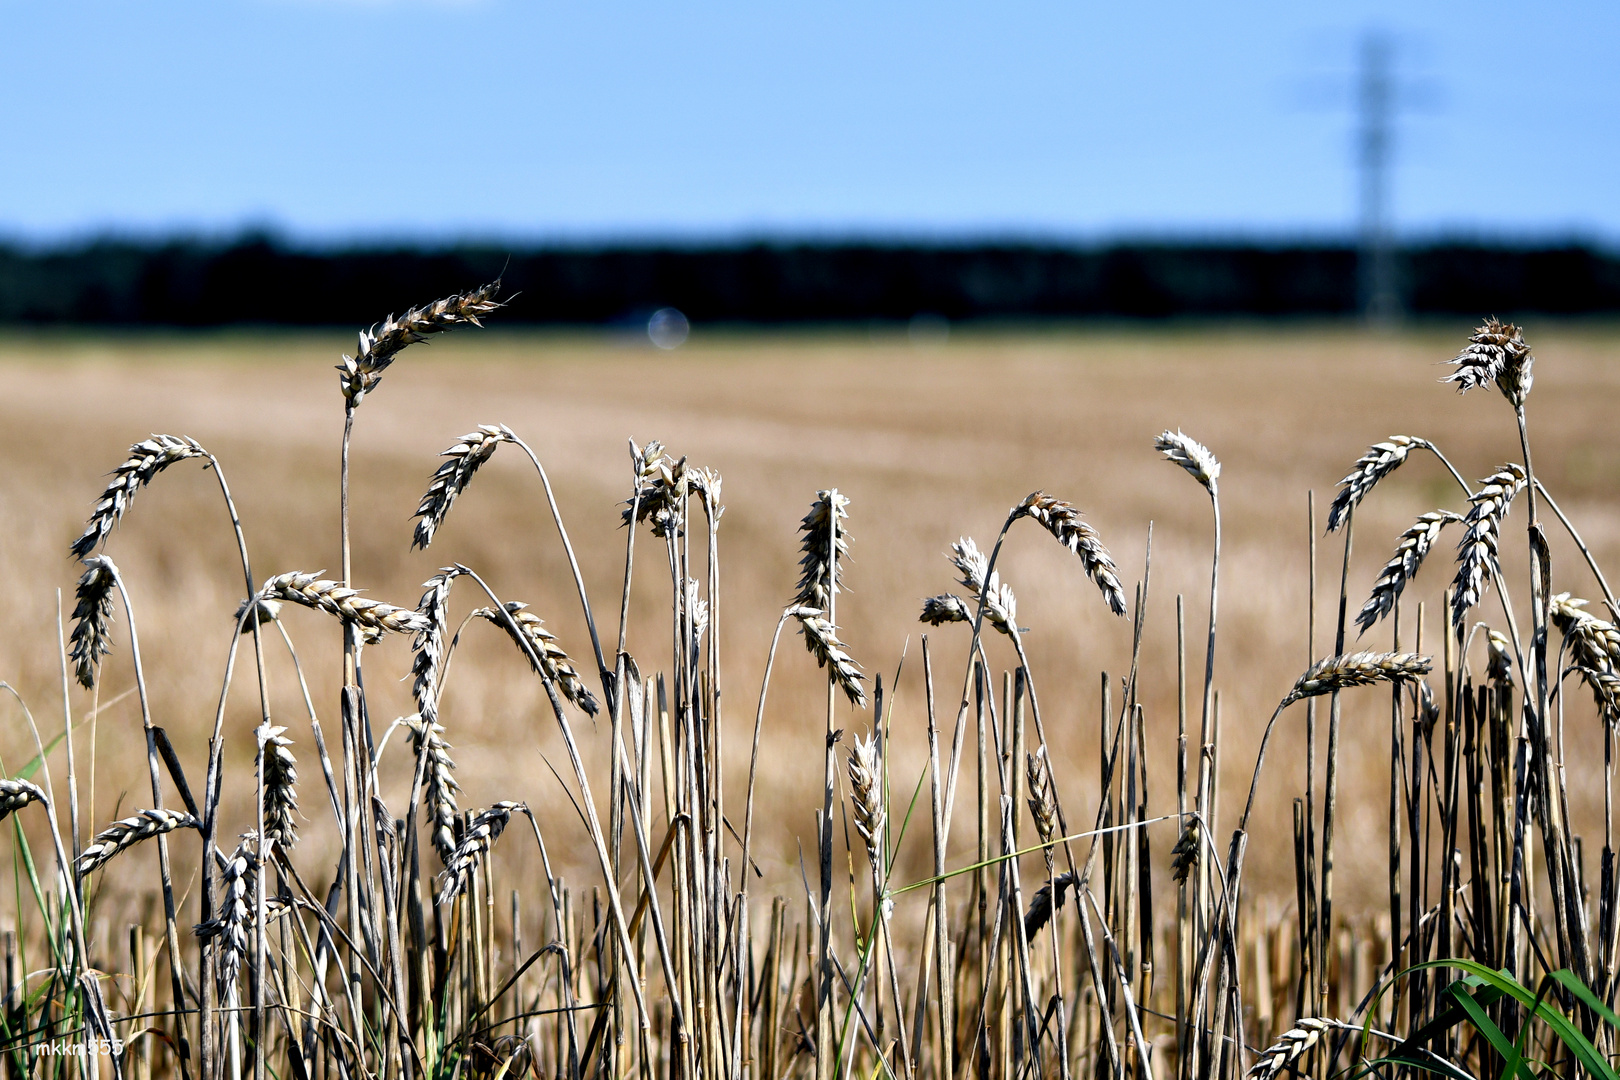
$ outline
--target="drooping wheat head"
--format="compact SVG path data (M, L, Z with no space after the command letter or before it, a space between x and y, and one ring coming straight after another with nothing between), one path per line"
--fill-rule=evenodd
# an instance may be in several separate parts
M1271 1046L1266 1049L1245 1075L1253 1080L1275 1080L1315 1046L1327 1032L1343 1028L1360 1031L1359 1028L1332 1020L1312 1017L1304 1017L1297 1020L1292 1028L1282 1033Z
M253 913L253 887L257 862L253 851L258 840L252 831L244 834L235 851L228 857L216 851L215 855L220 869L218 914L214 919L195 928L198 937L219 937L218 966L216 970L217 989L222 999L231 999L234 995L243 962L249 950Z
M70 636L70 653L78 682L87 689L93 689L98 677L101 658L111 652L110 628L114 612L112 596L115 584L112 561L105 556L89 556L84 561L87 569L81 576L76 588L76 604L72 616L74 623Z
M1438 510L1421 515L1414 524L1401 534L1394 553L1376 580L1369 598L1360 611L1356 620L1361 632L1365 632L1389 613L1409 581L1413 578L1446 525L1464 520L1462 516L1446 510Z
M1180 466L1196 479L1214 499L1218 492L1218 480L1221 470L1221 464L1206 447L1179 431L1164 430L1155 440L1155 447L1170 461Z
M75 865L80 876L90 873L121 852L142 841L183 828L199 828L199 822L190 814L174 810L144 809L131 816L114 823L97 835L91 844L85 847Z
M264 765L263 770L264 804L263 835L279 849L290 850L297 841L295 814L297 809L296 787L297 779L296 760L291 748L293 742L285 736L285 727L261 725L257 733Z
M1197 819L1189 816L1171 852L1171 867L1173 880L1180 885L1186 882L1191 871L1196 867L1200 854L1200 833Z
M448 629L448 598L453 581L466 572L462 566L443 567L424 584L424 591L416 610L426 624L426 628L418 632L413 643L413 696L419 714L430 725L437 723L437 709Z
M1605 720L1611 723L1620 721L1620 670L1620 631L1614 624L1598 618L1583 609L1588 601L1571 597L1568 592L1554 595L1549 602L1549 616L1568 644L1574 668L1593 691Z
M1513 324L1504 324L1492 316L1470 336L1468 343L1451 363L1457 368L1441 382L1456 382L1461 393L1493 381L1507 400L1517 409L1523 406L1531 389L1533 356L1522 335L1520 328Z
M918 620L936 627L946 623L959 623L971 622L972 616L965 603L954 594L942 594L937 596L925 598L922 603L922 609Z
M505 424L495 425L480 425L478 429L465 435L440 455L446 459L434 473L415 514L418 519L414 532L412 548L428 548L436 532L442 525L454 500L470 483L474 474L490 458L502 442L516 442L515 434Z
M1424 439L1403 435L1396 435L1383 442L1375 444L1355 462L1350 471L1339 482L1340 488L1329 509L1327 529L1333 533L1343 526L1351 509L1362 501L1374 486L1401 466L1414 449L1433 449L1432 443Z
M884 866L882 847L884 840L885 813L881 793L881 773L874 733L863 740L859 735L854 740L848 757L848 773L851 784L851 798L856 828L865 842L868 856L873 867L880 868Z
M230 618L240 628L240 632L247 633L257 628L279 621L282 605L280 601L251 597L240 602Z
M848 653L845 644L838 639L836 628L824 619L820 610L809 606L797 605L787 610L789 615L797 619L809 652L817 659L818 665L828 670L835 683L842 689L852 704L863 709L866 705L866 694L862 683L865 677L861 672L859 666Z
M582 681L574 664L539 617L527 610L528 605L517 601L507 601L504 606L511 619L511 624L492 608L484 607L474 610L473 615L487 620L503 628L527 657L528 653L523 644L526 640L539 660L538 666L530 659L531 668L555 684L562 696L591 717L596 717L600 707L595 697Z
M488 852L504 830L513 812L524 807L521 802L501 801L476 814L446 864L438 901L441 906L448 906L465 887L471 875L477 868L483 856Z
M1081 519L1080 512L1071 504L1037 491L1025 498L1013 511L1013 517L1026 516L1036 521L1064 546L1081 558L1086 573L1099 587L1110 610L1117 616L1126 614L1126 600L1113 560L1093 527ZM1219 467L1217 463L1214 469L1218 475Z
M1500 631L1489 629L1486 634L1487 642L1487 679L1498 687L1510 687L1514 685L1512 644L1508 636Z
M985 618L1000 632L1012 636L1017 630L1016 598L1010 586L1000 580L999 571L990 574L987 589L985 575L988 568L988 560L972 538L963 537L953 544L947 558L959 572L961 585L971 591L975 604L980 595L985 595Z
M830 608L832 596L844 589L835 575L834 562L842 563L849 556L843 521L847 519L849 500L835 489L820 490L809 511L801 521L801 575L792 604L826 610Z
M1025 937L1031 940L1048 924L1055 909L1060 910L1065 903L1068 890L1076 885L1077 879L1075 873L1065 872L1039 887L1033 896L1024 918ZM1056 894L1054 905L1054 885Z
M398 318L393 317L360 332L356 357L344 356L338 367L342 392L350 408L356 407L367 393L376 387L384 370L390 365L401 350L434 334L469 325L482 326L480 319L503 305L495 299L501 284L498 280L461 294L453 295L408 311Z
M1382 682L1405 682L1428 674L1432 668L1431 658L1411 653L1375 652L1366 651L1325 658L1313 665L1297 682L1283 702L1284 707L1299 700L1348 688Z
M1495 572L1501 525L1513 499L1526 485L1526 475L1522 467L1510 462L1482 482L1470 499L1472 505L1465 519L1466 532L1458 547L1458 570L1453 584L1452 619L1454 627L1460 630L1470 609L1479 604Z
M456 795L461 789L454 776L456 766L449 753L450 746L443 738L443 727L436 723L425 723L419 713L405 719L412 733L414 754L419 758L425 755L424 772L424 808L429 822L431 843L443 863L447 866L456 846L456 822L459 811Z
M71 556L83 559L105 541L126 511L136 492L164 469L177 462L191 458L208 457L207 451L190 437L154 433L150 438L131 445L129 458L113 471L113 477L93 509L84 532L70 547Z
M44 803L47 799L42 789L26 780L18 779L0 779L0 820L21 809L32 802Z
M429 629L427 620L416 611L365 598L358 591L333 581L319 578L322 571L311 573L292 572L275 576L268 580L258 594L257 599L286 601L326 612L346 621L356 623L363 631L419 634Z

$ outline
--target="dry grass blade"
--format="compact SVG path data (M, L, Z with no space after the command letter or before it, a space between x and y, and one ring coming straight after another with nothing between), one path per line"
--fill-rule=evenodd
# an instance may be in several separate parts
M413 646L413 695L419 714L430 725L437 723L437 706L440 689L439 683L448 631L448 597L453 581L465 572L461 567L444 567L424 584L424 592L416 610L427 626L417 633Z
M834 563L848 558L848 547L842 521L846 519L849 500L835 489L820 490L809 511L801 521L801 575L792 604L817 608L824 611L829 609L832 595L842 590L834 577Z
M440 456L447 459L436 470L415 514L418 519L413 536L412 548L428 548L437 529L441 527L454 500L467 487L476 471L490 458L502 442L515 442L515 435L505 424L497 425L480 425L478 429L463 436Z
M443 739L443 727L435 723L425 723L418 713L405 719L413 735L413 751L419 757L426 754L424 802L430 825L430 841L443 863L448 865L456 847L455 826L459 810L455 794L461 790L453 774L456 767L449 754L450 745Z
M78 873L82 875L90 873L121 852L142 841L183 828L199 828L199 822L190 814L173 810L146 809L114 823L95 837L92 843L84 849L75 865Z
M1246 1075L1253 1080L1274 1080L1315 1046L1328 1031L1342 1028L1360 1030L1336 1021L1310 1017L1297 1019L1294 1027L1282 1033L1273 1044L1262 1053Z
M504 830L513 812L522 808L522 802L504 801L496 803L475 815L461 841L453 851L443 875L443 884L438 899L440 905L448 906L464 888L470 876L477 868L482 857L487 853Z
M856 828L865 842L868 855L873 865L879 867L883 865L881 849L885 816L880 787L881 775L874 733L865 738L855 737L848 759L848 773L851 784L851 796Z
M1464 520L1462 516L1449 511L1438 510L1421 515L1415 523L1401 534L1394 553L1374 584L1370 597L1357 615L1357 623L1362 634L1388 614L1410 580L1415 576L1424 560L1446 525Z
M1335 532L1343 525L1351 508L1359 504L1376 484L1393 472L1406 461L1413 449L1432 449L1432 444L1423 439L1404 435L1395 435L1384 441L1373 445L1352 467L1350 471L1339 483L1341 488L1330 507L1327 526L1328 532Z
M296 760L291 749L292 741L285 736L285 727L260 726L258 734L263 762L264 814L263 835L279 849L290 849L297 841L295 814L297 810L296 786L297 780Z
M1065 902L1067 891L1076 884L1076 874L1066 872L1054 878L1051 882L1042 884L1032 898L1024 919L1026 938L1032 939L1050 921L1054 908L1061 909ZM1054 885L1056 894L1056 901L1054 906Z
M1441 382L1457 382L1460 393L1494 381L1508 401L1516 407L1522 407L1531 389L1533 357L1519 327L1510 323L1504 324L1492 316L1470 336L1468 343L1452 362L1457 368Z
M71 555L83 559L103 543L124 514L136 492L169 465L191 458L208 457L207 451L190 437L155 434L149 438L131 446L130 457L113 471L113 478L94 507L84 533L70 546Z
M41 788L25 780L17 779L0 779L0 820L33 802L45 803L46 795Z
M323 611L373 632L422 633L429 628L426 619L416 611L365 598L357 591L330 580L320 579L321 570L313 573L294 572L278 575L268 580L258 595L257 599L286 601Z
M865 708L866 694L862 683L865 677L838 638L835 627L823 618L819 610L809 606L799 605L788 610L798 620L809 652L816 657L819 665L829 670L834 680L854 706Z
M595 717L601 708L595 697L585 685L573 663L540 618L527 610L528 605L517 601L507 601L504 606L511 619L511 624L491 607L481 607L473 612L474 616L485 619L503 628L527 657L527 652L517 634L527 641L540 661L539 668L530 660L531 668L556 684L561 694L589 716Z
M1466 532L1459 545L1458 570L1453 584L1452 617L1454 627L1462 628L1468 611L1479 603L1489 585L1497 560L1501 524L1513 499L1526 485L1526 475L1522 467L1510 462L1482 482L1470 499L1472 506L1465 519Z
M1016 598L1010 586L1000 580L999 572L991 573L987 585L985 575L988 568L988 560L972 538L964 537L955 542L946 557L958 569L960 583L976 597L985 596L985 618L999 631L1010 636L1017 631Z
M970 622L972 617L965 603L958 597L953 594L943 594L923 599L919 621L935 626L939 626L947 623Z
M391 316L383 322L360 332L356 357L345 356L337 367L345 399L352 408L380 382L381 375L401 350L434 334L465 326L481 326L480 319L503 306L495 299L501 284L498 280L462 294L457 294L408 311L398 318Z
M1179 431L1164 430L1155 440L1155 446L1167 459L1183 468L1199 482L1214 497L1217 491L1217 483L1221 470L1221 464L1206 447Z
M1080 511L1071 504L1037 491L1028 496L1014 511L1014 517L1027 516L1039 523L1058 541L1081 558L1086 573L1099 587L1109 608L1114 614L1122 616L1126 613L1126 602L1114 562L1095 529L1081 519ZM1218 462L1214 467L1216 476L1219 471Z
M1284 706L1303 699L1342 689L1382 682L1404 682L1428 674L1432 668L1431 658L1412 653L1374 652L1358 652L1324 659L1312 666L1297 682L1283 702Z
M70 653L77 679L87 689L94 688L98 677L101 658L111 652L110 627L114 612L112 596L116 584L112 561L105 556L90 556L83 561L87 567L77 585Z

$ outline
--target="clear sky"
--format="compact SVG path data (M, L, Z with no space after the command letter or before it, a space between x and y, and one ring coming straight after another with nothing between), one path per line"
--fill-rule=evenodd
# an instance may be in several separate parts
M1408 102L1399 126L1393 202L1396 225L1406 235L1576 236L1620 242L1620 4L1607 0L1555 4L1402 2L1260 3L832 0L814 3L490 0L0 0L0 235L47 239L98 231L231 230L254 224L313 241L376 238L602 239L875 234L936 237L1100 238L1151 235L1344 235L1354 219L1351 90L1357 35L1377 25L1394 35Z

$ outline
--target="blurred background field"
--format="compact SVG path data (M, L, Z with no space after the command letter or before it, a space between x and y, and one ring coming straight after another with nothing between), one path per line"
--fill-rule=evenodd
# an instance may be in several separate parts
M1153 806L1174 811L1175 595L1186 594L1194 726L1208 583L1209 505L1201 489L1151 449L1157 432L1180 427L1221 457L1225 536L1217 687L1221 693L1221 834L1240 808L1263 719L1307 664L1307 491L1316 491L1318 535L1337 481L1369 444L1400 432L1434 439L1471 480L1518 455L1511 415L1490 393L1460 398L1437 381L1469 328L1462 321L1382 335L1340 325L1206 325L960 330L943 342L886 330L701 331L673 354L604 333L466 331L408 352L360 411L354 443L355 583L377 598L413 607L433 569L456 560L479 569L502 596L531 602L577 660L591 650L534 471L517 455L498 454L459 501L429 552L410 551L411 515L442 450L479 423L508 423L546 462L609 644L625 550L618 514L631 486L626 439L655 439L724 475L720 631L728 780L740 785L769 636L797 578L797 522L821 487L849 495L851 556L837 615L854 657L893 694L897 668L895 781L901 806L925 763L921 635L931 638L942 724L953 718L969 631L917 623L920 599L955 587L943 552L961 535L989 545L1010 506L1037 487L1076 503L1103 535L1129 590L1142 576L1150 523L1153 558L1143 673ZM234 331L148 334L8 333L0 341L0 514L4 520L0 677L17 685L44 726L61 730L55 590L71 610L76 568L66 549L128 444L154 431L195 436L222 461L241 511L256 575L337 567L338 449L343 414L332 365L350 341L343 333ZM155 712L198 783L242 578L217 490L195 462L180 463L142 492L107 548L131 584ZM1032 529L1015 529L1000 567L1015 590L1070 821L1089 821L1096 798L1099 680L1128 668L1129 623L1109 616L1075 560ZM1529 323L1538 359L1530 417L1537 472L1583 531L1601 565L1620 556L1620 446L1612 432L1620 390L1620 330L1604 324ZM567 769L539 684L499 633L479 623L465 633L442 709L469 806L509 797L572 815L549 764ZM795 638L783 640L766 717L758 859L771 889L797 895L800 852L813 850L825 681ZM1383 889L1382 808L1388 795L1388 697L1364 693L1346 698L1341 895L1353 906ZM146 803L143 752L126 629L120 613L95 728L95 823ZM1414 456L1358 512L1349 582L1351 615L1416 514L1461 500L1438 463ZM1303 790L1303 715L1288 714L1262 792L1249 878L1256 893L1292 894L1289 800ZM641 536L629 646L647 675L668 664L668 579L657 542ZM310 843L332 842L302 706L284 651L269 638L275 711L297 742ZM288 617L323 722L336 717L341 649L333 620L296 611ZM368 691L380 739L389 717L410 712L408 643L395 639L367 652ZM1597 725L1569 725L1574 831L1596 830L1602 806ZM1408 648L1418 598L1430 604L1424 651L1439 645L1439 594L1452 572L1445 539L1402 603ZM252 680L239 673L227 724L227 775L251 776ZM1317 655L1329 654L1342 548L1338 537L1318 540ZM1553 529L1555 589L1598 594L1561 530ZM410 780L408 740L397 734L385 754L384 798L401 806ZM23 725L6 722L0 741L8 768L33 754ZM252 790L227 791L225 837L251 820ZM1522 578L1522 506L1507 525L1508 574ZM903 853L902 875L926 874L922 838ZM602 762L608 727L582 727L592 761ZM987 641L993 664L1015 666L1004 640ZM69 701L82 723L92 698L74 686ZM971 827L957 830L952 862L965 861ZM1389 648L1388 622L1368 634L1367 647ZM871 721L839 705L851 735ZM1155 844L1165 874L1174 825ZM81 775L92 732L80 726Z

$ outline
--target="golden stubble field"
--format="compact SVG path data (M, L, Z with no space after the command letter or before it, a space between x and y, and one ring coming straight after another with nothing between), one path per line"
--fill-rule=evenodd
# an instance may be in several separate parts
M590 656L582 616L533 468L508 448L482 470L427 553L410 551L411 515L442 450L478 423L506 423L535 447L552 475L608 647L614 637L625 545L618 512L631 484L625 438L652 439L724 474L720 631L728 813L740 815L747 746L770 633L797 580L797 521L819 489L835 485L851 499L839 624L854 656L888 685L906 655L895 701L894 797L903 805L926 762L918 602L955 585L943 552L961 535L989 545L1011 505L1038 487L1078 504L1112 550L1128 592L1141 577L1151 522L1153 559L1142 675L1154 813L1174 811L1176 594L1186 595L1194 726L1208 596L1210 512L1203 490L1152 450L1153 435L1178 426L1219 455L1225 530L1216 683L1221 693L1221 834L1236 821L1264 719L1308 662L1306 491L1317 491L1318 533L1336 482L1370 443L1400 432L1432 438L1472 480L1519 453L1511 412L1494 391L1459 397L1438 382L1469 329L1463 321L1390 337L1319 327L963 331L939 347L916 348L899 335L706 332L669 354L598 335L464 331L407 351L361 407L354 442L355 584L377 598L413 607L434 568L458 560L479 569L502 596L530 602L577 660ZM55 591L70 611L77 567L65 557L109 471L148 432L193 435L221 459L242 513L255 575L338 567L338 452L343 410L332 365L353 340L347 333L84 336L12 333L0 340L0 511L5 602L0 607L0 676L20 689L48 734L62 725ZM107 549L132 586L154 710L198 785L242 580L217 488L196 462L179 463L141 493ZM1096 802L1100 678L1128 669L1129 621L1110 617L1079 563L1033 526L1018 526L999 565L1015 590L1070 823L1089 821ZM1604 328L1529 323L1538 361L1529 417L1537 470L1608 567L1620 566L1620 336ZM450 675L442 712L469 808L512 797L543 808L561 836L583 835L548 763L568 772L541 687L497 629L470 626ZM814 849L824 702L823 679L795 637L784 637L765 722L757 856L770 888L798 895L800 851ZM1388 692L1346 698L1339 889L1348 905L1382 895L1388 787ZM84 832L150 799L125 624L120 610L91 746L88 693L72 689L80 773L96 772ZM1437 461L1417 454L1359 512L1349 580L1353 615L1402 531L1419 512L1462 503ZM1262 787L1248 879L1254 892L1292 895L1289 801L1303 791L1303 708L1286 714ZM647 674L669 668L668 574L660 544L640 535L629 649ZM268 637L275 714L295 739L310 844L332 835L303 708L279 637ZM1577 832L1601 829L1602 742L1584 689L1569 704L1567 759ZM327 731L335 729L341 652L334 621L300 610L287 617ZM224 838L251 821L252 681L244 668L230 700ZM367 688L374 720L410 712L408 641L367 650ZM954 716L969 632L953 625L930 631L943 724ZM1415 598L1430 602L1425 652L1440 642L1439 593L1451 575L1449 536L1406 595L1407 648ZM1342 542L1319 542L1318 656L1330 653ZM1590 574L1549 515L1556 589L1597 596ZM398 734L385 751L385 798L398 809L410 780L409 740ZM19 711L0 704L0 747L11 770L33 752ZM1516 505L1506 530L1507 571L1522 593L1524 508ZM605 776L606 724L580 723L595 774ZM959 800L952 862L968 861L972 798ZM920 818L901 871L927 872L929 844ZM1162 874L1176 826L1164 824L1154 840ZM1012 649L986 635L992 662L1012 667ZM1368 635L1366 647L1390 648L1387 622ZM870 716L848 713L843 726L862 733ZM584 844L562 860L585 867Z

